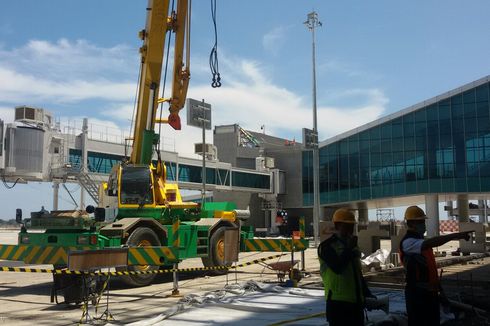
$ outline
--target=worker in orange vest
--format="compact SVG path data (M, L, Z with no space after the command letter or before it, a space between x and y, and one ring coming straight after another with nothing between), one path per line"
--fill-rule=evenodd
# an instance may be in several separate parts
M408 229L406 234L400 243L400 258L405 269L406 275L405 299L409 326L440 325L440 312L439 308L440 300L439 296L440 286L434 254L432 248L440 246L450 241L462 239L469 240L471 231L455 233L424 239L424 234L426 231L425 221L427 217L424 211L417 206L411 206L406 209L404 216Z

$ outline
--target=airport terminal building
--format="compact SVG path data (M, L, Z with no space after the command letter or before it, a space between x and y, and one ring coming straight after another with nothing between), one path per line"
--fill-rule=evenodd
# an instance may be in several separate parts
M460 221L467 221L470 216L478 216L481 222L487 222L487 202L490 188L490 75L321 142L319 146L320 219L328 220L339 206L348 206L355 210L361 223L368 222L368 210L420 204L425 204L427 214L434 217L428 223L429 234L438 233L439 216L446 214L438 208L442 202L449 216L458 216ZM206 164L206 188L215 201L233 201L242 209L251 209L249 224L277 233L276 216L278 211L286 211L291 220L300 216L306 217L307 233L312 235L313 177L312 151L299 142L243 129L238 124L215 126L212 144L206 144L211 149ZM3 177L12 182L20 178L26 181L53 182L53 209L57 209L59 184L77 181L96 202L98 193L97 183L107 179L109 171L128 154L126 143L92 138L86 118L78 133L65 133L53 123L55 119L45 110L23 106L15 108L15 121L22 124L0 124L0 144L4 143L5 150L0 152L0 170ZM176 152L162 151L161 155L166 164L168 181L178 182L181 189L200 190L202 186L202 159L181 157ZM469 206L469 200L479 202ZM84 207L81 197L79 206Z
M320 194L321 216L327 220L336 207L347 205L357 210L360 221L367 220L368 209L419 204L425 204L428 215L440 217L439 202L446 202L446 210L464 221L474 214L486 217L486 201L490 192L490 75L334 137L320 142L319 146L320 158ZM250 198L251 208L276 207L286 209L293 215L305 215L311 219L313 202L313 186L312 151L306 150L299 144L254 132L243 133L237 125L215 127L214 142L217 147L220 161L229 162L236 166L251 167L257 156L274 157L274 167L285 172L285 191L276 196L276 203L269 198ZM479 200L480 207L469 209L468 200ZM267 200L273 203L263 204L253 203ZM434 219L432 227L437 228L438 219ZM229 194L224 197L238 197L238 194ZM266 215L263 221L269 221ZM453 200L458 204L453 207Z

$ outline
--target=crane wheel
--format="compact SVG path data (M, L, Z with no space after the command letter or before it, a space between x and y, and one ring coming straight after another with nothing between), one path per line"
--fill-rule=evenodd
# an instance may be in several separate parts
M126 242L129 247L154 246L160 246L161 244L160 240L155 232L151 229L147 227L138 227L130 234ZM132 275L125 275L119 277L125 284L132 286L144 286L148 285L153 281L157 274L136 274ZM131 265L131 266L116 268L117 271L151 271L158 270L160 266L144 265Z
M228 227L222 226L215 231L211 236L209 244L210 248L208 257L202 257L203 266L208 267L225 266L231 266L231 264L225 264L225 257L224 253L225 249L225 241L224 239L225 235L225 231ZM226 269L217 269L213 270L213 274L220 275L226 274L229 271Z

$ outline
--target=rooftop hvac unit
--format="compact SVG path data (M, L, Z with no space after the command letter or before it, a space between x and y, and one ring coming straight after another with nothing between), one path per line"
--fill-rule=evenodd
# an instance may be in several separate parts
M256 157L256 170L261 171L268 170L266 169L271 169L275 168L275 162L274 158L270 157L266 157L260 156L261 157Z
M265 167L268 168L274 168L275 166L275 162L274 158L270 157L265 157Z
M206 143L204 149L205 147L205 154L208 155L215 153L213 148L214 146L215 145ZM201 143L195 143L195 153L198 154L202 155L203 151L203 144Z
M30 123L38 125L50 127L53 125L53 121L52 114L45 110L41 108L36 108L25 106L20 106L15 108L15 121L26 123Z

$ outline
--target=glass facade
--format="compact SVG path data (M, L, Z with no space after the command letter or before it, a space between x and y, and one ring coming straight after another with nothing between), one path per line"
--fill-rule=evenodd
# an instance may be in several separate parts
M489 81L481 85L443 99L363 131L320 148L320 201L322 205L342 202L366 200L387 197L429 193L446 193L485 192L490 191L490 128ZM303 154L302 170L303 188L303 204L310 207L313 203L312 152L306 150Z

